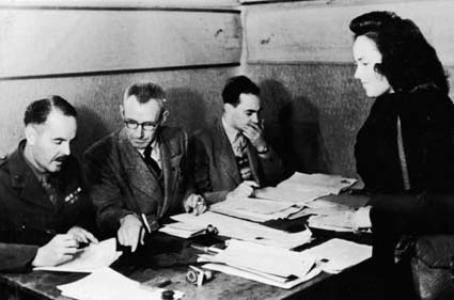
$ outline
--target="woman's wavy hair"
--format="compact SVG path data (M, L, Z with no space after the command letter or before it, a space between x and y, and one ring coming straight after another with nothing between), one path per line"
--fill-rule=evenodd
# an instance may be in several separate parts
M375 11L358 16L350 22L350 29L354 34L355 39L359 36L365 36L373 40L382 56L382 63L375 66L376 71L385 76L395 91L410 91L420 86L430 85L434 85L441 91L447 95L449 91L449 86L446 74L434 48L430 45L414 22L408 19L403 19L394 13L385 11Z

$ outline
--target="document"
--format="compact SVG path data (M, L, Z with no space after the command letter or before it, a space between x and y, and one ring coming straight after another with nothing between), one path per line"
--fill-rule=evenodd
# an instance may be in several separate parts
M322 174L308 174L296 172L294 175L278 184L276 187L269 187L257 190L255 194L257 198L269 199L269 200L290 202L303 205L323 196L332 195L337 195L342 191L350 187L358 181L356 179L343 177L338 175Z
M364 196L338 195L340 196L330 196L318 199L312 202L307 204L306 212L313 214L308 220L308 226L312 228L335 231L342 232L351 232L356 229L353 219L356 209L365 205L369 199Z
M61 291L63 296L81 300L122 300L126 299L143 300L158 300L162 299L162 293L163 289L142 285L138 282L130 279L115 271L109 268L103 268L95 271L91 274L77 281L67 284L56 286ZM183 297L183 293L175 290L174 299L180 299Z
M166 224L157 231L162 232L171 235L183 238L188 238L196 236L205 233L207 227L205 226L194 224L193 224L177 222L175 223Z
M264 222L277 219L284 219L302 210L302 207L290 202L280 201L273 201L264 199L250 198L232 198L217 203L209 207L211 211L231 216L256 222Z
M285 288L290 288L315 276L320 271L314 271L315 258L309 255L303 253L267 246L259 245L254 243L234 240L230 240L226 242L227 248L214 255L200 255L200 261L209 263L202 266L205 268L220 271L225 273L242 277L268 284Z
M353 232L355 229L355 224L353 220L354 212L350 211L338 211L336 212L332 212L329 214L312 215L314 216L309 217L308 221L308 225L310 228L326 230L340 232Z
M195 216L187 213L172 216L171 218L182 223L206 227L209 225L215 226L218 230L220 235L235 238L241 240L253 242L259 244L273 246L286 249L291 249L309 242L312 235L310 230L306 230L294 233L290 233L280 230L275 229L256 223L231 217L209 211L201 215Z
M316 258L320 263L319 268L328 273L338 273L348 268L358 264L372 257L372 246L360 244L345 240L335 238L317 246L311 248L302 252L303 253Z
M86 248L84 249L70 261L64 263L60 265L52 267L39 267L33 269L35 270L57 271L62 272L92 272L109 266L118 259L122 252L116 251L116 242L115 238L111 238L100 242L96 244L92 243Z
M306 276L302 277L297 277L281 282L269 276L262 274L222 264L209 263L202 266L203 268L216 271L222 272L227 274L244 278L258 282L286 289L290 289L296 286L313 278L317 275L320 274L321 270L317 268L312 269Z

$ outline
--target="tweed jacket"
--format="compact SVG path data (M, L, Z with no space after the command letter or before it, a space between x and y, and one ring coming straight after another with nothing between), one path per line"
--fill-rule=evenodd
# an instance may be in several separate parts
M152 229L157 229L159 219L173 212L178 212L182 210L182 202L185 196L187 185L185 179L185 167L187 144L187 135L181 129L168 127L161 127L156 140L160 150L163 178L163 186L159 185L158 177L146 164L138 151L132 146L127 137L125 128L111 134L96 143L84 153L84 164L90 189L90 193L97 210L97 222L101 232L110 235L115 235L120 225L119 220L129 214L145 214Z

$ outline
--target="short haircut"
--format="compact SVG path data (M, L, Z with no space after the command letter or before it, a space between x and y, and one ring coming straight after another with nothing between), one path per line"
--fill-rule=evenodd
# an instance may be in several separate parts
M135 83L126 88L123 101L127 99L128 97L133 96L137 97L138 102L142 104L147 103L151 99L159 99L163 100L166 96L163 88L156 84L151 82L146 83Z
M258 86L247 77L242 75L243 76L236 76L229 79L228 80L222 92L222 96L224 104L228 103L234 106L238 105L240 100L239 99L240 94L252 94L257 96L260 94L260 90Z
M434 48L429 44L416 24L412 21L408 19L403 19L394 13L386 11L375 11L358 16L350 22L350 30L354 33L355 39L359 36L365 36L374 41L378 49L382 56L382 63L375 65L376 71L385 76L395 91L410 91L419 86L429 85L433 85L439 88L443 93L448 94L449 90L449 86L446 74Z
M61 112L65 116L77 117L77 113L75 109L68 101L61 97L57 95L52 95L47 98L36 100L27 106L23 119L25 126L32 124L42 124L46 122L48 116L52 110L57 110Z

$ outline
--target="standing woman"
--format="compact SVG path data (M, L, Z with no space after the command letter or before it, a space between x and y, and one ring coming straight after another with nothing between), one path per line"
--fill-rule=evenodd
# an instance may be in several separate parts
M358 133L355 148L355 155L358 172L365 184L365 189L371 194L371 200L368 206L359 210L355 217L358 228L371 228L373 233L373 258L379 278L383 280L387 298L405 299L411 297L412 288L409 264L394 264L394 251L403 234L414 235L453 232L454 223L449 218L454 210L454 197L446 196L453 193L454 185L454 149L453 145L454 131L454 105L448 96L449 88L446 75L434 49L426 40L419 29L411 20L403 19L391 12L372 12L357 17L351 21L350 28L354 35L353 53L357 66L354 78L360 80L367 96L375 99L368 118Z

